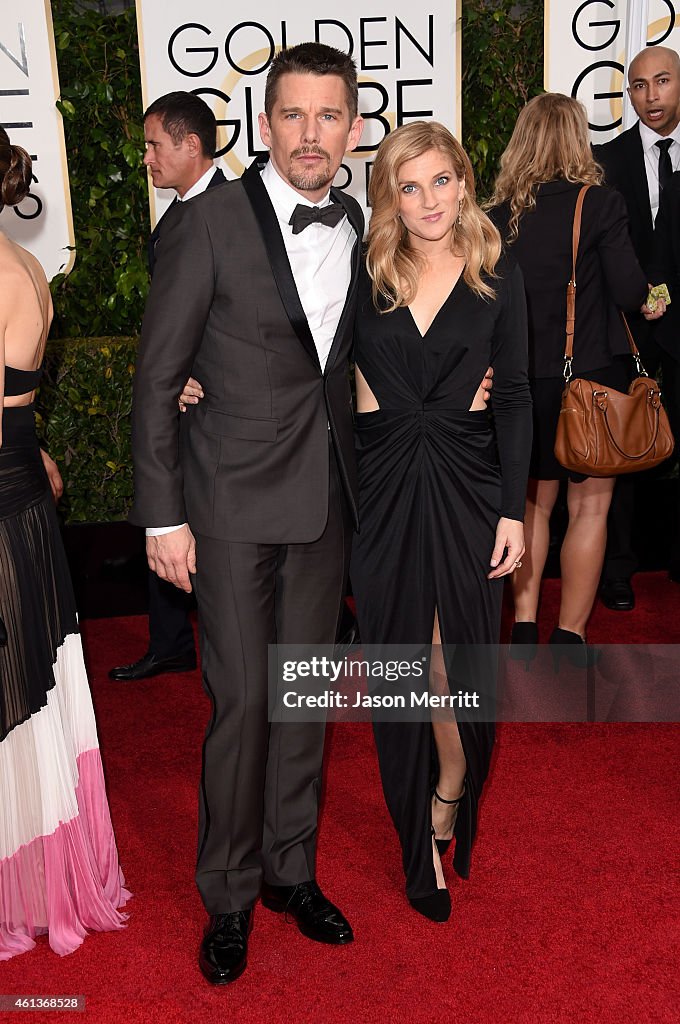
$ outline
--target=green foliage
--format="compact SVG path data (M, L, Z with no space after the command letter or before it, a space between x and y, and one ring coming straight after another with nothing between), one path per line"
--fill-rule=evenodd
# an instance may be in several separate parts
M76 264L68 277L61 275L51 282L56 313L52 336L111 335L137 333L149 284L145 245L149 227L147 179L142 164L144 148L137 31L134 9L111 17L86 8L76 0L53 0L52 4L61 90L60 108L64 121L76 242Z
M137 343L137 338L87 338L52 341L48 343L45 359L45 371L37 397L38 429L43 445L59 465L66 489L59 509L69 522L103 522L126 518L132 500L131 429L132 384Z
M501 155L511 135L519 110L533 96L543 91L543 62L544 0L463 0L462 23L462 102L463 144L471 160L475 173L478 197L485 198L491 194Z

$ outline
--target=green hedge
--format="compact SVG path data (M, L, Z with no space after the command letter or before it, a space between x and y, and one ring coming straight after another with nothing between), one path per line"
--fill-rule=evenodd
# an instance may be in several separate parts
M132 498L131 448L130 444L132 389L137 338L94 338L50 341L47 347L44 376L37 396L38 430L43 444L57 463L64 479L65 489L60 509L68 522L104 522L126 518Z
M544 0L462 0L462 100L463 144L470 157L477 181L477 195L483 199L491 195L500 157L509 140L519 111L531 97L543 91Z
M61 94L59 105L64 121L76 246L76 262L69 276L60 275L52 283L55 314L52 336L69 337L138 334L148 287L146 242L149 230L147 171L142 164L144 145L137 31L134 9L112 17L84 7L78 0L52 0Z

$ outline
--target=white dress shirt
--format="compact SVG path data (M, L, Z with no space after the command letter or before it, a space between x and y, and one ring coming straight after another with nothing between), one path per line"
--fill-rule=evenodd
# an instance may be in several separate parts
M215 172L214 164L211 164L207 171L186 191L183 197L177 196L178 201L185 202L198 195L203 193L207 188Z
M269 160L262 171L262 180L274 208L299 296L318 352L320 367L324 370L346 299L351 277L351 256L357 235L345 216L334 228L322 223L312 223L295 236L289 222L296 205L325 207L331 203L329 192L316 204L298 192L281 176Z
M680 169L680 123L669 136L662 136L644 124L640 120L639 127L645 161L645 166L652 218L654 223L658 211L660 200L659 177L659 159L660 151L656 143L664 138L670 138L672 143L668 150L674 172Z
M295 236L289 221L297 204L322 207L330 204L330 189L319 202L313 203L282 178L269 160L262 171L262 180L276 214L299 297L317 349L320 366L324 370L346 300L351 278L351 255L357 239L356 233L346 216L334 227L313 222ZM146 529L146 536L157 536L178 530L181 526ZM198 187L203 178L210 180L212 169L184 195L184 202L198 193Z

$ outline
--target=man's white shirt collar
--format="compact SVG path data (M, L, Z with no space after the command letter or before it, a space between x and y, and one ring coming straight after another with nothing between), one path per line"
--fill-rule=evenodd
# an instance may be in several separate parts
M640 136L644 152L658 150L655 144L665 138L670 138L676 143L680 145L680 122L670 134L666 136L662 136L641 121L639 123Z
M176 196L180 202L185 202L200 194L206 190L215 172L215 167L212 165L186 192L183 197Z

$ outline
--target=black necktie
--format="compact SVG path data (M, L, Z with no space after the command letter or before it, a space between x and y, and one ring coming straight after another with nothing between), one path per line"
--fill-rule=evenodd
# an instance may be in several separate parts
M321 208L317 206L310 207L299 203L295 208L289 222L293 229L293 234L297 234L313 223L322 223L332 228L336 226L345 215L344 209L340 203L331 203Z
M668 138L655 142L659 150L658 171L660 191L662 190L669 184L673 174L673 168L670 156L669 150L673 140Z

